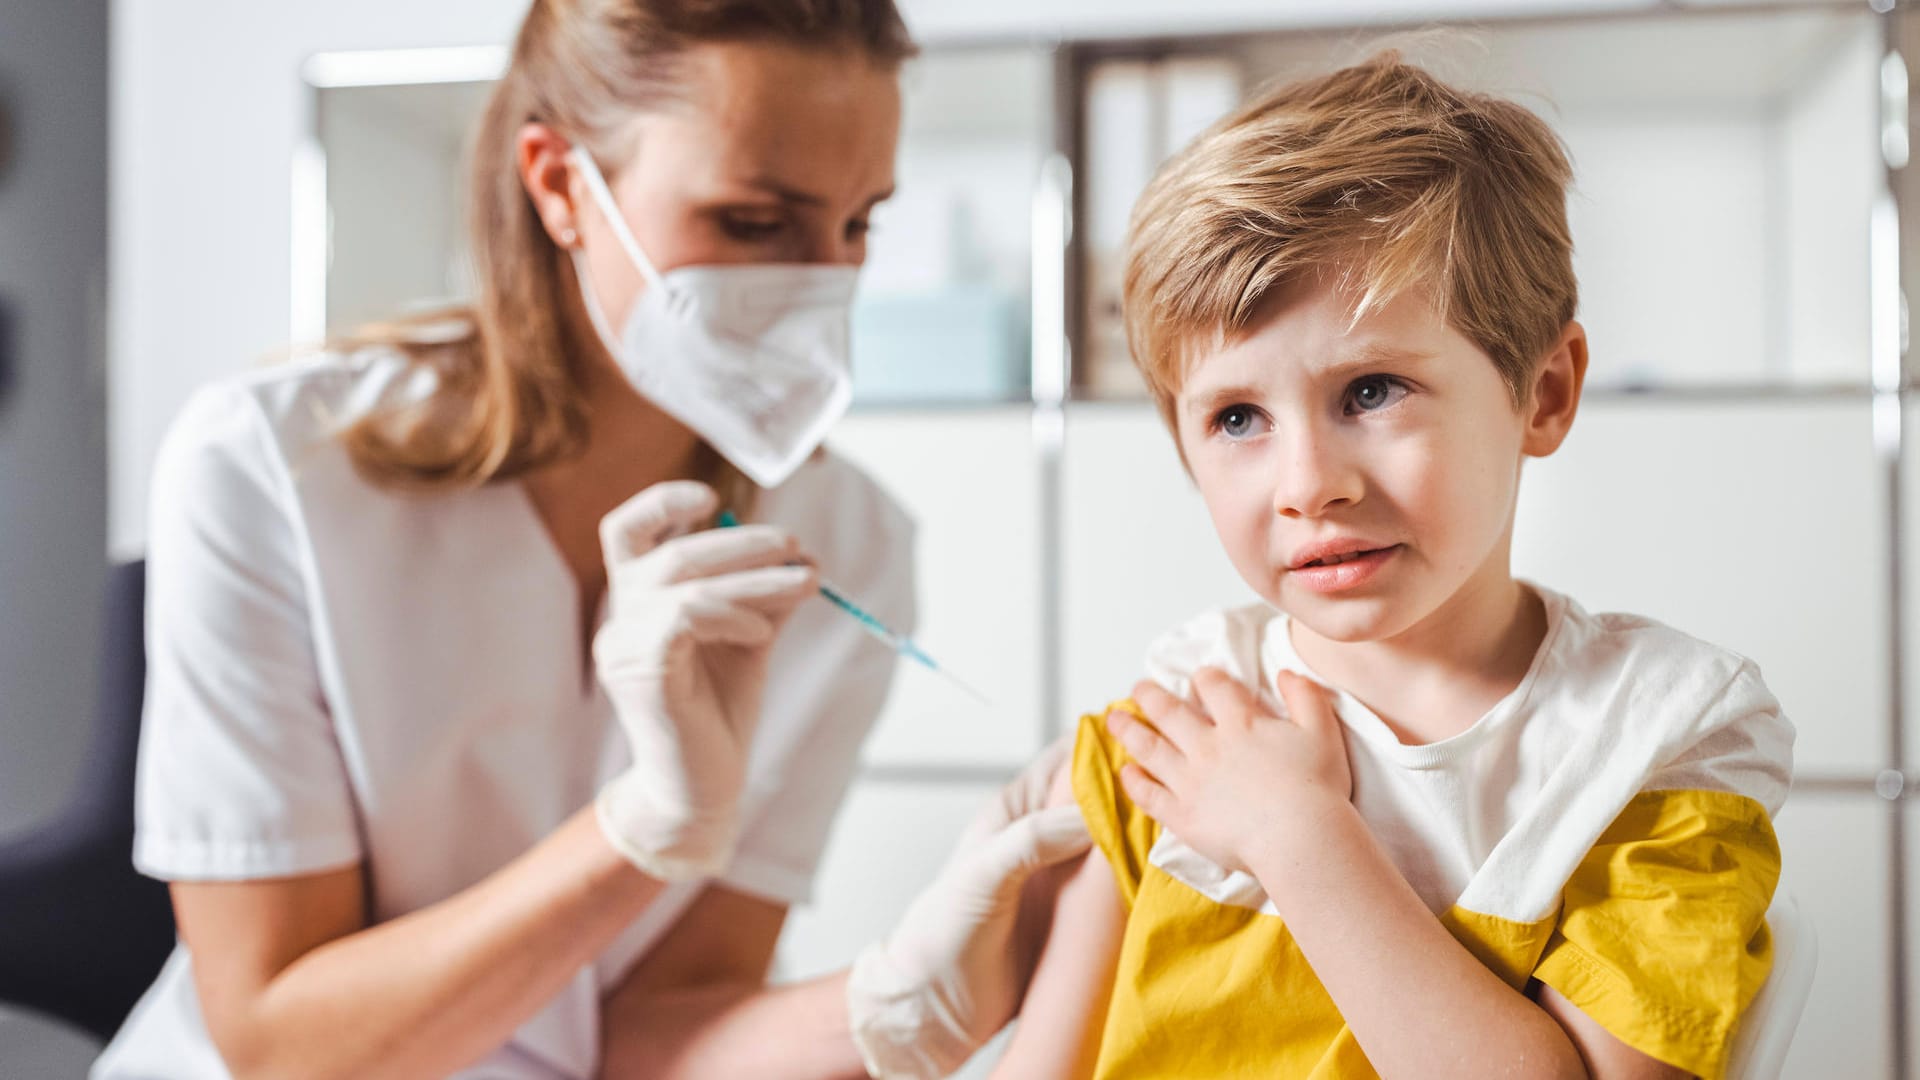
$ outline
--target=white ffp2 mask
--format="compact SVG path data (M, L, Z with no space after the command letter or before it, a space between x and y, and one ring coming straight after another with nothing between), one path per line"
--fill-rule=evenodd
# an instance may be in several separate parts
M576 146L569 154L626 252L647 282L616 338L598 304L577 248L572 254L585 306L606 347L640 393L704 438L715 450L761 487L778 487L804 462L847 408L851 398L849 366L850 312L858 271L849 265L753 264L680 267L661 274L640 248L593 159Z

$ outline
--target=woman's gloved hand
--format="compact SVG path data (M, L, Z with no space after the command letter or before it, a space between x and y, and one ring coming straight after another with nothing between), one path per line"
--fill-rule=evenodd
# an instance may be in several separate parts
M595 803L598 820L610 843L643 871L666 882L693 879L719 872L733 854L749 749L761 709L769 653L783 623L816 586L813 567L789 564L803 559L792 536L768 525L710 529L719 508L718 496L705 484L676 480L650 486L607 515L600 526L608 577L608 614L592 645L596 670L633 751L631 768L601 789Z
M1030 975L1012 941L1024 885L1035 872L1085 852L1092 843L1077 805L1045 808L1048 791L1070 753L1071 739L1061 739L1040 756L977 815L939 876L916 898L890 936L861 953L848 978L848 1005L853 1036L871 1076L923 1080L950 1075L1013 1017Z

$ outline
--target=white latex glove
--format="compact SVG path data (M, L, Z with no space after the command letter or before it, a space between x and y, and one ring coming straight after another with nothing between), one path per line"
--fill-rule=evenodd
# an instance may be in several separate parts
M1092 843L1077 805L1043 809L1055 775L1067 763L1071 737L1053 744L974 819L942 872L914 901L890 936L861 953L848 979L848 1005L853 1036L871 1077L923 1080L950 1075L1010 1020L1026 987L1011 942L1024 884L1034 872L1084 852Z
M761 709L769 652L787 617L815 588L813 567L786 565L802 558L793 537L773 526L710 528L720 505L716 494L703 483L676 480L651 486L605 516L600 528L608 576L608 614L592 645L596 670L631 747L633 762L628 771L608 782L594 801L599 824L612 845L646 873L669 882L713 875L731 858L738 830L738 801L744 785L748 752Z

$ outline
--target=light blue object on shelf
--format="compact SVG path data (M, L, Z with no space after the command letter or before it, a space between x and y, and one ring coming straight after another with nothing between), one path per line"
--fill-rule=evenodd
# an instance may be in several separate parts
M967 284L924 293L884 293L862 296L854 308L852 322L853 401L858 405L981 403L1025 399L1028 395L1029 344L1024 299L990 284Z

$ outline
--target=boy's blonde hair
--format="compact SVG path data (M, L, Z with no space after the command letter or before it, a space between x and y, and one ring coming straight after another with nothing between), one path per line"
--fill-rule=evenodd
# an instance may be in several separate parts
M1440 315L1490 357L1519 405L1525 402L1534 365L1574 315L1577 297L1565 203L1572 172L1561 142L1542 120L1515 102L1454 89L1389 50L1353 67L1272 88L1209 129L1164 166L1133 209L1122 292L1129 345L1169 428L1175 430L1174 399L1193 359L1244 330L1263 297L1307 274L1334 274L1355 299L1355 321L1410 289L1428 292Z

